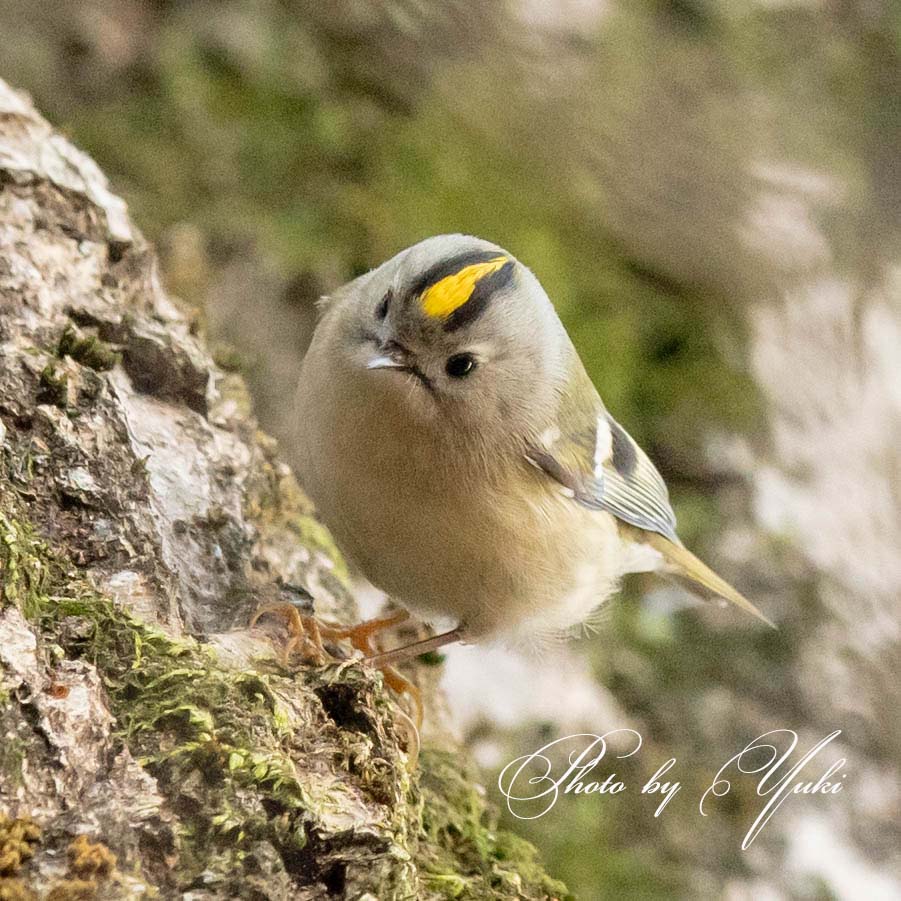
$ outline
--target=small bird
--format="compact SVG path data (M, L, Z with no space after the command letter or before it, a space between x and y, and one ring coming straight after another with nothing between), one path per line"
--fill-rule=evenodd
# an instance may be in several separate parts
M410 247L328 297L303 365L297 394L295 460L302 483L340 547L372 583L423 621L454 623L449 631L379 656L370 642L375 632L402 619L404 613L329 635L349 638L381 667L457 640L472 642L495 639L532 643L569 632L590 619L627 572L660 571L688 580L770 623L749 601L681 545L665 482L647 456L606 409L542 286L528 268L494 243L463 235L442 235Z

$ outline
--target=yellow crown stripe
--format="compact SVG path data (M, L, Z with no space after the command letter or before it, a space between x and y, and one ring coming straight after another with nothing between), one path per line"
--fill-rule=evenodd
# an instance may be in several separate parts
M428 288L421 296L420 302L424 312L430 317L446 318L469 300L477 284L480 280L502 268L508 261L507 256L500 256L484 262L470 265L451 275L445 277Z

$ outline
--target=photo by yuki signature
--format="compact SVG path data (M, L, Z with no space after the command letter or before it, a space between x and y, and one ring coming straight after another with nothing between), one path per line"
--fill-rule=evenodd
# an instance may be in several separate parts
M554 807L562 795L616 795L628 789L611 766L602 776L594 773L604 760L609 764L636 754L642 746L642 735L634 729L620 728L602 734L580 733L555 739L530 754L519 757L507 764L498 776L498 785L512 816L528 820L540 818ZM722 765L698 802L699 813L706 817L715 800L729 794L734 779L749 777L757 778L756 794L766 800L744 837L741 847L744 851L750 846L776 811L792 795L833 795L842 791L847 759L840 757L827 766L812 763L842 732L836 730L815 743L805 753L797 752L800 737L791 729L775 729L758 736ZM669 772L677 765L676 758L670 758L656 769L639 790L640 794L661 797L653 817L658 817L683 787Z

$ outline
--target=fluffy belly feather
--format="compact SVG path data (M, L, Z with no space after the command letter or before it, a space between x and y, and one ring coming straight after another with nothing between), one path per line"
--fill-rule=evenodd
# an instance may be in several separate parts
M610 514L585 510L544 484L530 471L524 472L516 491L492 493L491 497L464 490L438 492L408 472L402 480L385 478L383 466L347 469L340 463L308 481L313 499L340 547L372 583L427 621L450 617L465 628L467 638L474 640L502 634L514 642L559 633L583 621L617 587L619 537ZM328 485L335 478L356 486L351 502Z
M329 405L300 405L304 431L298 457L302 482L342 550L372 583L426 621L448 618L462 625L469 640L503 637L517 644L558 634L583 621L617 587L620 541L612 516L578 507L523 459L509 460L493 474L487 491L484 479L467 479L465 466L457 477L435 477L447 449L428 445L426 436L408 430L404 442L395 437L399 427L385 411L355 405L356 391L348 391ZM341 416L320 414L323 409L343 411Z

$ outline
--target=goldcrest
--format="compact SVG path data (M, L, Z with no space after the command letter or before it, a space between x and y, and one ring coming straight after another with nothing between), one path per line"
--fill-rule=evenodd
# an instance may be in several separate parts
M425 622L452 621L453 629L412 647L416 653L458 639L470 642L502 638L517 643L540 642L588 622L628 572L657 571L683 577L768 622L758 609L681 545L665 483L648 457L606 409L543 288L531 271L502 248L474 237L443 234L412 246L328 297L302 368L297 397L295 457L302 483L341 549L372 583Z

